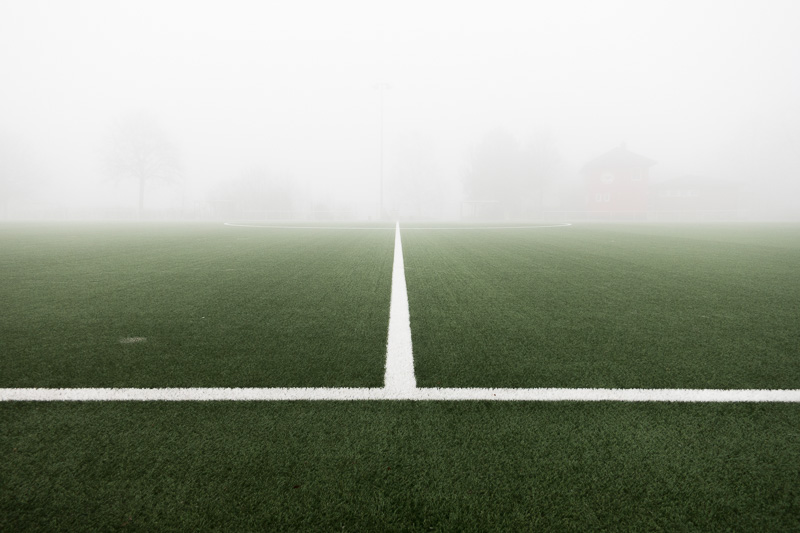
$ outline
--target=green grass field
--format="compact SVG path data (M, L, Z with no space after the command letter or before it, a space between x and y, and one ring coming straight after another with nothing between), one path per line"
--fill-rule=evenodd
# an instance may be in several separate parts
M752 388L800 388L800 230L787 225L692 227L582 225L573 227L530 230L405 230L403 236L417 380L420 386L463 387Z
M114 225L107 227L69 225L58 228L35 226L0 229L0 269L4 274L0 296L4 302L0 387L175 387L382 386L394 237L394 230L316 232L200 225L160 226Z
M0 531L83 530L485 531L490 530L568 530L800 531L800 404L711 404L552 402L286 401L280 402L0 402ZM417 382L422 387L633 387L800 388L800 226L650 226L580 225L536 230L402 230ZM0 387L380 387L383 381L395 230L286 230L205 225L6 225L0 226Z
M800 524L800 413L796 404L686 404L414 402L248 402L242 403L0 404L2 460L0 466L0 528L4 531L45 530L238 530L387 531L594 530L797 531Z

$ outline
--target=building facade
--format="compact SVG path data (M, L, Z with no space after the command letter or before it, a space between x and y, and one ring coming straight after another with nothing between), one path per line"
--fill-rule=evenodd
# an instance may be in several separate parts
M583 167L582 172L585 183L586 199L585 208L591 218L631 220L642 220L647 218L649 199L649 169L654 165L655 161L627 150L626 146L622 145L590 161Z

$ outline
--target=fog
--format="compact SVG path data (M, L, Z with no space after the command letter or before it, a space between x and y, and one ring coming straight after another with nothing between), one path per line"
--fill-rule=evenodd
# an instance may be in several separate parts
M0 2L0 219L285 219L289 220L576 219L596 218L781 220L800 219L800 1L752 1L366 2L39 1ZM649 161L642 189L647 207L591 205L620 195L592 192L587 172L596 158L622 148Z

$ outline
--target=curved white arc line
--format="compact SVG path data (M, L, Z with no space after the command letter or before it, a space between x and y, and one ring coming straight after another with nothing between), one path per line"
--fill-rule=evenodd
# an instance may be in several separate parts
M341 230L379 230L383 231L396 229L389 227L364 227L336 226L295 226L273 225L241 224L236 223L226 222L222 225L233 227L280 229ZM561 223L559 224L524 226L478 226L460 227L456 226L452 227L404 227L403 231L410 230L496 230L554 228L572 226L572 223Z
M562 224L527 226L484 226L462 227L404 227L403 231L412 230L498 230L521 229L529 229L552 228L565 227L572 226L572 223L560 223Z
M390 227L348 227L338 226L340 227L332 226L292 226L270 225L241 224L225 222L223 225L231 227L259 228L276 229L297 229L320 230L379 230L384 231L393 230L396 228Z

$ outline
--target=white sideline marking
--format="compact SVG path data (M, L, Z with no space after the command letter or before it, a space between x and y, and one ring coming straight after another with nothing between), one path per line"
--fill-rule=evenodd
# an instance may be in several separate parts
M529 388L525 389L491 388L424 388L402 389L374 388L59 388L2 388L0 392L0 402L19 401L331 401L385 400L438 401L530 401L545 402L568 401L659 402L674 402L678 403L705 402L727 403L734 402L760 403L765 402L800 403L800 390L720 389L611 389L589 388Z
M260 401L301 400L357 400L380 399L381 388L79 388L39 389L0 389L0 401Z
M408 394L416 389L413 358L409 308L400 231L398 222L396 226L394 256L391 290L390 317L388 331L385 373L385 390L399 395Z
M385 386L381 388L0 388L0 402L25 401L306 401L404 400L419 401L581 401L648 402L781 402L800 403L800 389L628 389L570 388L417 388L414 374L408 301L399 226L397 222L396 227L389 328L387 343ZM325 229L388 229L384 228L320 228ZM524 229L529 227L502 227L497 229ZM571 224L561 224L556 226L535 226L540 227L563 227ZM413 229L458 229L454 228L408 228ZM290 227L290 229L318 229L307 227ZM286 227L282 226L241 226L246 227ZM466 229L489 229L485 228L461 228Z

